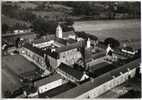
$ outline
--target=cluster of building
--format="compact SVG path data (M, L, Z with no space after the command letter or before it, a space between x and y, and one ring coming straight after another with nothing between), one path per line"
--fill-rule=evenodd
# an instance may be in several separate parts
M131 51L126 48L124 48L121 50L113 50L109 45L106 50L102 50L102 49L96 46L97 47L92 47L91 45L92 41L94 42L97 40L92 40L89 38L86 40L81 37L76 36L76 35L73 31L67 32L63 32L61 27L62 26L58 25L56 31L56 35L54 36L44 36L43 38L35 40L34 41L25 43L19 50L21 55L38 66L40 69L44 71L43 75L41 75L41 79L34 81L34 86L38 88L36 92L27 94L27 92L24 92L25 96L31 97L48 98L94 98L119 85L123 83L129 79L129 78L133 78L135 76L136 70L140 65L140 55L138 55L138 51L131 50ZM84 52L80 52L83 50L84 48ZM125 62L120 62L123 60Z

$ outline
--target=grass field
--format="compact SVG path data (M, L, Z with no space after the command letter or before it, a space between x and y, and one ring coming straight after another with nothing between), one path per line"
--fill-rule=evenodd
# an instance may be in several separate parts
M38 69L36 66L27 60L22 56L18 55L9 55L7 56L2 57L2 93L3 95L6 90L7 92L7 90L12 92L21 87L22 87L22 84L20 80L19 75L24 75L22 74L32 72Z
M135 40L134 42L130 44L130 45L138 47L140 47L141 34L140 25L140 20L99 20L97 21L79 21L75 22L74 27L76 31L84 31L88 33L92 34L96 36L101 40L103 40L108 37L112 37L118 39L119 41L128 40Z
M34 65L23 57L24 56L16 55L8 55L10 56L6 56L2 58L2 63L8 66L9 70L10 69L15 73L19 75L20 74L32 71L36 69L35 65Z
M2 93L3 93L8 90L9 91L12 93L13 92L18 89L22 86L21 83L18 78L11 73L11 72L6 69L2 69Z

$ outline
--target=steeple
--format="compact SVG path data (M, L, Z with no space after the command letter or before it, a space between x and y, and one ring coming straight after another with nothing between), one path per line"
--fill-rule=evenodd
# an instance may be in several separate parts
M56 29L56 37L61 38L62 38L62 29L60 25L59 23Z
M87 48L90 48L91 47L91 43L90 38L88 38L87 43Z

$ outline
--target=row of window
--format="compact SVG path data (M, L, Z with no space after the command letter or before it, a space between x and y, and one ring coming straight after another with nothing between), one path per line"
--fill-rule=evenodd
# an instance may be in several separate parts
M127 80L128 80L130 75L131 78L135 76L135 71L137 70L134 69L130 71L123 74L122 72L121 75L103 84L88 92L82 95L81 98L83 97L84 99L84 97L86 98L90 97L88 98L93 98L98 96L104 93L114 87L121 84Z
M60 54L60 57L63 58L70 55L75 55L77 53L77 49L71 49L73 50L69 50L64 52Z
M41 65L41 66L45 66L45 62L44 62L43 58L40 57L32 52L28 50L23 50L25 51L24 54L31 58L33 60L37 63Z

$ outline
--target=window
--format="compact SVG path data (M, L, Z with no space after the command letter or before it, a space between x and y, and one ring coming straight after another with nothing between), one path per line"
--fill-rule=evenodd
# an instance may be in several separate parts
M63 55L62 58L65 58L65 55Z

